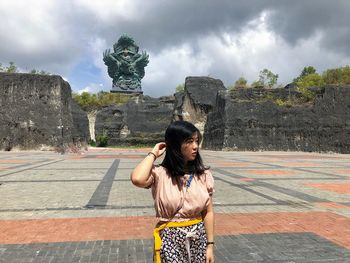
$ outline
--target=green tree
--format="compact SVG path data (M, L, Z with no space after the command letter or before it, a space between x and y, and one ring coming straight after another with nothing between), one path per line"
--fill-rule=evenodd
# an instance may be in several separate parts
M304 67L301 73L298 77L293 80L293 83L295 83L302 79L303 78L308 75L317 73L315 68L312 66L306 66L308 67Z
M97 93L97 101L98 105L102 107L114 104L123 104L127 102L129 98L130 97L126 94L117 93L113 93L101 91Z
M17 73L18 71L18 69L14 62L9 62L9 66L6 68L6 72L11 73Z
M346 67L342 67L334 69L329 69L325 71L322 75L325 84L347 85L349 85L350 83L350 66L344 66Z
M99 92L97 95L97 97L98 105L103 107L104 106L110 105L116 103L117 103L116 98L116 94L107 92Z
M259 78L260 84L261 82L263 86L268 88L272 88L277 82L278 76L278 74L275 74L266 68L261 71L260 70Z
M317 86L324 86L325 82L323 78L319 74L315 73L313 73L305 76L299 80L296 84L298 88L307 88Z
M4 72L4 69L1 62L0 64L0 72Z
M180 84L176 86L176 92L183 92L185 87L185 84L183 83L184 84Z
M90 109L97 108L98 106L96 95L97 94L91 94L88 92L82 92L81 94L73 93L72 97L84 110L88 110Z
M314 87L321 87L325 85L325 81L323 79L319 74L315 73L311 74L306 75L296 82L298 89L303 95L304 98L308 101L314 98L315 95L314 92L309 88Z
M92 94L88 92L82 92L81 94L73 93L72 97L85 111L89 111L95 109L96 109L110 105L117 104L122 104L126 103L129 99L129 97L127 94L113 93L101 91L96 94Z

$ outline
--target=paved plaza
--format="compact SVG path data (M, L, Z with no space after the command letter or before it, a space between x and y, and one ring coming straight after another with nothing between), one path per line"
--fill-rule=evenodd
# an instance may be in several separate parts
M22 262L152 262L152 230L155 223L153 204L150 190L134 187L129 180L130 172L145 156L150 149L102 149L93 148L78 154L60 154L52 152L25 151L21 152L0 152L0 263ZM216 213L215 232L215 250L216 262L283 262L287 263L312 262L350 262L350 155L294 152L233 152L201 151L205 163L211 167L215 180L214 208Z

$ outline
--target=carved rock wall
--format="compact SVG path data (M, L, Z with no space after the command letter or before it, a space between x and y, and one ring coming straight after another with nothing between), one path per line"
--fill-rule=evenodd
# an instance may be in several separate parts
M153 144L164 140L164 133L172 118L175 100L174 96L156 98L140 95L136 95L128 101L125 105L117 106L109 106L97 112L96 118L95 131L97 141L99 136L103 135L107 136L109 145L121 145L144 144Z
M327 86L327 87L314 89L317 95L315 101L311 104L298 105L290 107L279 106L271 100L263 100L259 102L259 98L269 96L273 98L287 98L289 91L284 89L267 90L243 89L233 92L223 91L219 93L215 110L209 114L204 136L205 140L204 147L210 149L260 150L307 151L330 151L344 153L350 153L350 87Z
M218 91L222 90L226 90L221 80L211 78L207 77L187 77L185 81L185 87L184 92L175 94L176 101L175 105L174 114L174 120L183 120L188 121L192 123L199 129L202 134L204 133L204 128L207 122L207 116L210 111L215 107L216 103L216 98Z
M239 89L232 92L227 91L220 80L204 77L187 77L185 85L185 91L168 97L155 98L139 95L132 97L127 104L120 106L114 105L98 111L95 116L90 116L91 121L90 125L94 125L96 138L102 135L107 135L109 145L134 144L152 144L163 140L165 130L171 121L181 119L193 122L203 133L203 148L219 150L223 149L246 150L269 150L330 151L350 154L350 87L328 86L324 88L313 88L317 95L314 102L290 107L276 105L276 99L284 100L290 96L301 96L297 91L282 89L267 90L261 89ZM40 148L42 146L58 146L78 141L83 142L89 140L89 125L87 115L71 100L71 90L69 84L60 77L25 74L0 73L0 148L9 150L14 147L26 149Z
M73 100L70 98L67 99L71 102L71 113L73 122L73 126L72 131L73 129L72 137L72 141L73 143L80 142L84 144L87 143L90 138L89 122L88 117L86 112L82 110L78 104Z
M27 149L39 148L43 146L61 146L65 144L77 141L85 142L88 138L87 121L86 114L76 105L72 103L71 94L71 89L68 83L59 76L53 76L29 74L17 73L0 73L0 149L4 149L9 150L15 147Z

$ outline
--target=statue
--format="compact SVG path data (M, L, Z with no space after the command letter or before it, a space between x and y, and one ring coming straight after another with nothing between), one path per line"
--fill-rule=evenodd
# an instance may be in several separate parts
M109 49L103 53L103 60L105 64L108 68L108 74L113 80L112 92L138 93L142 93L141 88L141 79L144 77L145 73L144 69L147 65L149 61L149 55L143 51L140 55L138 52L139 48L134 42L134 40L125 34L124 34L119 38L118 42L113 45L114 53L111 53Z

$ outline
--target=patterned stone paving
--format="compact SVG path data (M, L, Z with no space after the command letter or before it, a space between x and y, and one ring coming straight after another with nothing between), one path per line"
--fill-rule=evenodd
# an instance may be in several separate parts
M155 223L153 206L150 191L133 187L129 180L130 172L150 149L101 149L93 148L81 154L62 155L50 152L0 152L0 262L152 262L152 228ZM350 155L283 152L229 152L201 151L205 162L211 167L215 180L214 204L216 213L216 244L215 248L216 262L350 262Z

